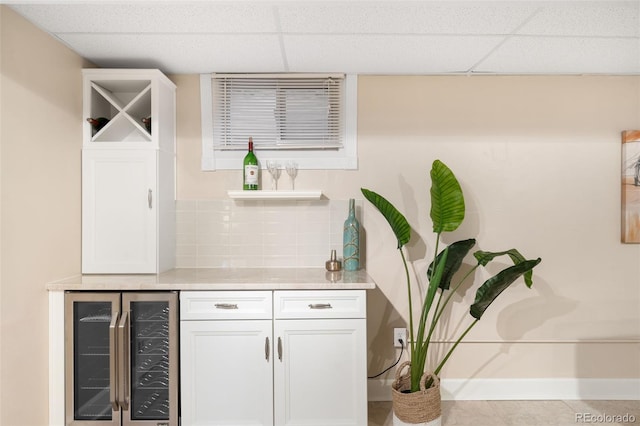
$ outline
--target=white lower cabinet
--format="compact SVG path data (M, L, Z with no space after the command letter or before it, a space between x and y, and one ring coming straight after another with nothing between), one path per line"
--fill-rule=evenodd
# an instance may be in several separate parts
M265 347L269 345L272 331L271 320L219 321L183 321L181 325L182 347L181 367L182 425L272 425L273 409L273 382L271 353L265 357Z
M366 343L362 341L366 336L364 319L318 319L314 320L274 320L274 333L282 342L282 357L274 360L275 418L275 425L291 426L306 425L366 425L366 406L367 402L366 381L366 359L363 355Z
M182 426L201 425L224 426L234 425L299 426L367 426L365 290L318 291L302 290L298 291L283 291L181 292L181 392Z
M272 291L237 292L231 291L180 292L181 311L181 401L182 425L273 425L273 398Z

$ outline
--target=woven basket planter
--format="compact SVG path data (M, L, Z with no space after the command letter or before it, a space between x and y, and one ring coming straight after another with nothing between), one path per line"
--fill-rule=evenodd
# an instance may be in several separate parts
M405 361L396 371L396 377L392 385L392 401L394 426L416 425L425 426L441 426L441 406L440 383L438 377L427 373L422 376L420 383L420 390L416 392L408 393L403 392L411 389L410 361ZM425 390L425 385L426 381L429 377L433 377L433 385L429 388ZM407 373L402 374L404 367L408 367Z

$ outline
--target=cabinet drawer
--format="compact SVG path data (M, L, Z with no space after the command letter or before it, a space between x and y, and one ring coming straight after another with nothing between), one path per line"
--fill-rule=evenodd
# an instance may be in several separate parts
M183 291L180 295L180 320L233 319L272 319L272 291Z
M335 291L331 290L307 291L274 291L274 318L279 319L335 318L366 318L366 292L363 290L339 290Z

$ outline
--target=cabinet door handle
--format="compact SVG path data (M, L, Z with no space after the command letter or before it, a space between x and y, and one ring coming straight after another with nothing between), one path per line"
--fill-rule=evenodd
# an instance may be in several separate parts
M269 361L270 347L269 337L266 337L265 340L265 358L267 361L267 362Z
M278 357L281 362L282 360L282 341L281 337L278 337Z
M239 309L237 304L225 303L217 303L214 305L216 309Z
M310 304L308 305L310 309L332 309L332 307L330 303L313 303L315 304Z
M152 209L153 198L152 189L149 189L148 192L148 205L149 209Z
M110 379L109 385L110 401L113 411L119 411L117 388L118 356L118 352L117 325L119 317L119 313L115 313L112 317L109 328L109 371Z

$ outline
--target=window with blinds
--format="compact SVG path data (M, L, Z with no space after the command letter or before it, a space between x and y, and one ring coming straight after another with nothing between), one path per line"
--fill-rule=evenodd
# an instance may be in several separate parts
M239 169L247 149L249 137L253 138L255 151L262 169L269 158L278 161L296 161L300 169L357 169L357 74L228 74L200 74L201 119L202 127L202 170L230 170Z
M213 120L213 147L217 150L246 150L248 138L253 137L255 149L281 150L338 149L343 148L343 95L344 75L268 75L212 74Z

